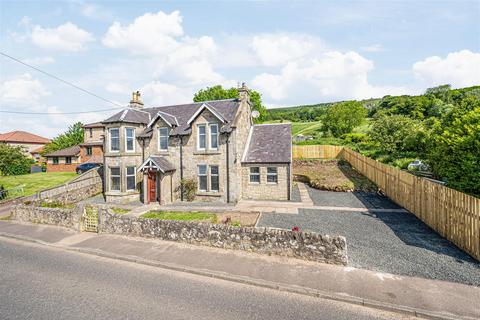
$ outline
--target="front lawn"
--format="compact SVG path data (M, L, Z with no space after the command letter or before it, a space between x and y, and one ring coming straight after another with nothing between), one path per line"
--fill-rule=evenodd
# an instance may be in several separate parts
M352 168L348 162L341 160L294 160L293 165L293 173L297 179L307 183L312 187L320 190L337 191L362 191L371 192L379 190L372 182Z
M214 223L216 223L218 219L216 214L205 212L189 212L167 211L149 211L140 217L151 219L171 220L192 221L208 221Z
M18 189L14 190L7 195L7 199L22 196L29 196L34 194L38 191L55 186L60 185L72 179L78 175L73 172L41 172L38 173L14 176L0 176L0 185L3 185L6 190L11 189L23 185L23 195Z

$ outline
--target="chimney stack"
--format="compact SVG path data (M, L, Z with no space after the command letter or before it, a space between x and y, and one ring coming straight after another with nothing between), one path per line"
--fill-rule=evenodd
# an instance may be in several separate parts
M245 101L245 102L249 101L249 91L245 83L242 83L241 87L238 88L239 97L240 101Z
M133 108L139 109L143 108L143 104L144 105L140 98L141 95L139 91L137 91L132 93L132 99L130 102L130 107Z

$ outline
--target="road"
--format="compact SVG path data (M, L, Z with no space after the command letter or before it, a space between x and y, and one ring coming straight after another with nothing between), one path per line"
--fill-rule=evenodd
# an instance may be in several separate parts
M179 272L122 261L104 258L0 237L0 312L2 319L179 319L354 319L396 319L408 317L346 303L287 293Z

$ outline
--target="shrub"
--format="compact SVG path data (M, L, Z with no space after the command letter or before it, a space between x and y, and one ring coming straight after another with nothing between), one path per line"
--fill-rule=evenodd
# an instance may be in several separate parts
M358 143L365 142L369 140L369 136L367 134L363 133L350 133L342 135L342 138L348 143Z
M399 158L401 159L397 159L392 162L393 166L397 167L401 169L407 169L409 164L415 160L415 158Z
M180 189L182 193L183 191L183 198L187 200L188 201L192 201L194 200L198 185L196 180L194 179L182 179L180 183Z
M23 153L22 147L18 146L12 146L2 143L0 146L0 173L3 175L16 175L27 174L30 172L30 168L34 161Z

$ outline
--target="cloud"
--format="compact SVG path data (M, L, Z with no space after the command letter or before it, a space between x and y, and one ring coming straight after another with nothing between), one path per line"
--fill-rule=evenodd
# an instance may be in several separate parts
M177 84L187 87L209 85L226 81L222 75L214 70L214 62L217 51L217 46L213 38L208 36L192 37L184 34L182 23L182 18L179 11L174 11L169 14L160 11L156 13L147 13L134 19L130 24L122 24L115 22L111 25L102 39L102 43L107 47L122 50L138 58L145 59L144 63L150 71L153 78L163 78L168 77L170 83Z
M169 53L176 49L179 45L178 41L175 38L183 35L182 18L179 11L175 11L168 15L160 10L157 14L147 13L138 17L130 24L125 26L115 21L109 28L102 40L103 44L108 47L115 48L126 49L134 53L147 55L152 54L162 54Z
M461 51L449 53L444 59L438 56L432 56L420 61L414 63L412 69L415 76L429 86L432 86L446 84L450 84L454 87L463 87L476 85L480 85L480 53L472 52L468 50L461 50Z
M307 35L301 34L273 33L254 36L251 42L251 48L263 66L281 66L293 60L320 52L325 51L326 46L321 39Z
M149 102L149 104L158 105L167 105L174 104L187 103L191 102L194 94L194 90L188 88L184 88L180 87L170 84L166 83L162 83L158 81L153 81L148 83L141 88L142 95L142 99Z
M368 74L374 67L374 63L355 52L328 51L313 58L300 59L288 63L277 73L263 73L255 77L252 82L253 86L263 92L267 101L297 104L348 99L357 99L375 97L387 94L406 93L408 89L401 87L380 87L372 85L368 82Z
M84 16L91 19L98 20L108 20L112 19L112 13L107 9L97 4L87 3L80 3L79 6L80 13Z
M55 28L44 28L38 25L33 26L30 36L33 44L43 49L50 50L54 50L70 52L76 52L86 49L86 44L94 40L94 38L92 34L78 27L70 21Z
M385 51L385 48L380 44L372 44L372 45L361 47L361 50L367 52L381 52Z
M34 78L29 74L27 73L20 76L3 82L0 87L0 100L3 106L5 103L9 108L10 106L14 107L25 106L32 110L36 108L38 103L42 98L50 95L51 94L39 80Z

